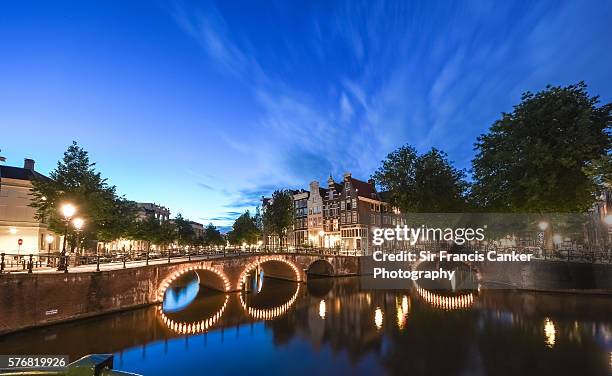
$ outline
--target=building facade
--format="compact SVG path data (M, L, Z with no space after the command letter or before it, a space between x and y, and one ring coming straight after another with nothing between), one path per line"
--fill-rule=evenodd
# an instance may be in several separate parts
M23 168L10 166L0 166L0 252L18 255L24 255L55 252L59 250L62 238L48 229L45 223L36 219L36 210L29 206L32 201L31 192L33 179L48 179L47 177L35 171L35 161L31 159L25 159Z
M189 223L193 230L195 235L196 239L203 239L204 237L204 225L200 223L193 221L189 221Z
M168 208L162 206L155 203L137 203L138 210L137 217L142 220L151 217L153 217L157 219L161 222L169 220L170 216L170 212Z
M330 176L327 181L326 188L321 187L318 181L312 181L309 185L309 191L293 191L294 205L294 221L292 233L289 237L289 244L294 247L328 248L345 251L358 251L365 254L372 249L372 228L393 228L404 223L399 211L383 200L382 195L377 192L373 181L364 181L353 178L350 173L345 173L341 182L337 182ZM279 245L278 239L263 236L267 245ZM403 244L385 242L385 247L403 248ZM264 210L270 202L270 198L262 198L262 206Z
M304 190L297 191L292 191L294 200L293 211L293 231L290 238L290 245L294 247L302 247L308 245L308 199L311 192Z

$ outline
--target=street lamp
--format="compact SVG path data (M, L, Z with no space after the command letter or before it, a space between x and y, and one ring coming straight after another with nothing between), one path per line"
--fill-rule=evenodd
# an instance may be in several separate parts
M538 228L542 231L546 231L548 229L549 225L549 223L545 221L541 221L540 223L539 221Z
M77 248L77 254L78 252L80 247L79 246L79 236L82 229L85 221L81 218L74 218L72 222L74 227L77 234L77 242L76 240Z
M61 206L61 212L64 217L65 227L63 243L60 262L58 264L58 271L65 270L63 271L67 273L68 270L66 256L66 241L69 223L72 217L76 212L76 207L70 203L66 203Z
M47 266L49 266L50 254L51 244L52 244L54 240L54 236L48 234L45 239L48 245L48 253L47 262Z

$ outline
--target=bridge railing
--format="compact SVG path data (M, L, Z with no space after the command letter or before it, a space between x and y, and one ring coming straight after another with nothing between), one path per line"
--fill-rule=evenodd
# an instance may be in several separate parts
M363 252L352 250L320 249L310 248L279 248L273 249L228 247L226 248L212 249L208 248L185 250L166 250L151 252L136 251L132 252L116 252L100 254L80 254L70 253L63 255L59 253L37 254L28 254L0 253L0 273L24 273L60 271L67 272L76 267L75 271L98 271L105 268L122 268L144 266L155 263L187 261L193 258L208 260L218 258L237 257L258 254L297 254L327 256L362 256Z
M288 248L226 247L222 248L206 248L183 250L174 249L150 252L141 251L125 252L113 252L101 254L80 254L70 253L64 256L58 253L38 254L24 254L0 253L0 273L22 273L62 271L67 272L74 267L81 271L98 271L102 268L122 268L144 266L155 263L186 261L193 258L206 259L233 257L258 254L299 254L321 256L349 256L356 257L366 255L366 252L358 250L347 250L324 248ZM499 253L505 253L514 252L531 254L533 259L589 263L612 263L612 250L566 250L544 251L533 247L523 248L489 248L465 248L461 251L477 251L484 252L493 250Z

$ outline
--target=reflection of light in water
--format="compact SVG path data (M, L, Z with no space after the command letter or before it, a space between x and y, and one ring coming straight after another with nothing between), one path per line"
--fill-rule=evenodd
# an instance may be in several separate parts
M262 269L259 274L258 287L257 291L258 293L262 290L264 282L264 273Z
M407 319L409 312L409 301L407 296L403 296L401 300L401 303L398 303L398 299L396 297L396 303L397 321L399 329L403 329L405 327Z
M464 309L472 306L474 302L474 297L473 293L466 294L457 296L445 296L434 293L417 286L416 289L417 293L427 302L433 306L437 308L448 310Z
M551 319L547 318L545 318L544 323L545 345L550 348L554 347L556 336L556 330L554 324Z
M321 300L319 306L319 316L323 319L325 319L326 313L326 304L324 300Z
M294 294L289 301L282 305L277 307L265 309L260 309L247 306L242 293L239 294L241 306L242 306L244 310L248 312L248 314L257 319L269 320L277 317L287 312L290 307L294 304L299 294L301 284L297 283L297 288Z
M200 282L197 276L185 286L178 288L168 288L165 293L162 307L165 312L177 312L187 307L196 297L200 288Z
M226 295L225 300L221 308L212 316L204 320L192 323L177 322L165 315L162 308L158 306L158 313L166 326L171 330L179 334L192 334L199 333L203 332L207 330L217 322L222 316L227 305L229 299L229 295Z
M377 307L375 311L374 320L377 329L381 329L383 324L383 313L380 307Z

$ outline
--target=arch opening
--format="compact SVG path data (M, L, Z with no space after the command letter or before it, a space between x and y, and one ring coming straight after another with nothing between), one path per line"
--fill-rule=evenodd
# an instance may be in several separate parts
M326 260L322 259L318 259L310 264L306 272L308 276L323 277L329 277L334 276L334 269L331 263Z
M251 289L253 285L252 284L254 278L260 280L263 284L263 278L272 278L298 282L302 281L301 273L297 266L291 262L279 256L267 256L258 259L248 264L243 270L238 280L237 287L236 285L237 290ZM261 285L256 289L261 290Z
M157 295L158 301L163 302L167 290L176 282L180 283L190 275L196 274L195 275L198 281L198 286L202 285L215 290L223 292L229 292L231 288L229 280L223 272L211 267L204 265L197 265L175 271L166 277L160 284L158 288Z

